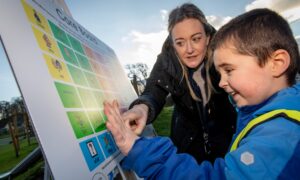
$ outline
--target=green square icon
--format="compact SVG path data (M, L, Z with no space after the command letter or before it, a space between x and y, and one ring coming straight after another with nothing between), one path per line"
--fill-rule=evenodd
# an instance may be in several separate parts
M61 41L65 44L69 46L70 46L70 44L67 37L66 33L61 29L49 20L48 21L49 23L52 31L56 39L57 39Z
M68 117L74 132L77 139L80 138L90 135L94 133L87 117L85 113L83 112L79 112L73 111L71 112L67 112Z
M80 42L76 39L70 35L69 34L67 35L70 42L71 42L72 48L78 52L80 52L80 53L85 55L84 51Z
M80 69L75 67L71 65L69 65L67 66L70 73L74 82L79 85L84 86L86 86L87 88L88 85L85 79L85 77L83 73Z
M65 60L70 63L74 65L79 66L79 65L76 58L74 53L72 49L66 46L59 42L58 41L58 45L61 52Z
M92 123L93 129L94 127L95 132L99 132L105 130L106 128L105 122L103 117L102 112L98 111L87 111L87 113L91 123Z
M59 95L64 107L67 108L80 108L81 106L81 104L75 88L72 86L61 83L55 82L55 85Z
M87 58L84 56L80 55L80 54L75 52L77 59L81 67L86 70L89 71L93 72L93 71L89 62L88 58Z
M93 92L87 89L79 88L78 87L78 91L80 95L80 96L85 108L98 108L97 104L92 93Z

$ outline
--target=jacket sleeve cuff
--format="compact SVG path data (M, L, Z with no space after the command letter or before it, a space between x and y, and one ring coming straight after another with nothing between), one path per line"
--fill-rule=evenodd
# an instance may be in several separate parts
M166 160L166 158L172 154L176 154L177 149L176 148L173 144L169 138L165 138L159 137L154 138L140 137L140 138L136 140L132 148L129 152L127 156L123 159L122 166L125 170L134 170L138 175L145 173L144 171L153 164L163 164ZM149 160L145 159L149 158ZM148 170L152 171L151 169Z
M137 139L134 144L132 148L129 152L127 156L123 159L122 164L122 168L124 168L126 170L133 170L133 166L134 166L136 160L136 156L142 153L142 155L144 150L145 152L144 146L142 146L136 145L141 141L143 141L144 137L140 137L142 138Z

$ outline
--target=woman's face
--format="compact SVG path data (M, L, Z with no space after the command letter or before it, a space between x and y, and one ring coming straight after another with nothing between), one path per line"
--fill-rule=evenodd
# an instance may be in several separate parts
M186 19L180 22L175 25L171 32L172 39L173 41L173 45L180 59L183 64L190 68L195 68L199 66L202 62L206 54L207 46L209 42L210 37L206 35L203 24L202 24L199 20L195 19L190 18L192 19Z

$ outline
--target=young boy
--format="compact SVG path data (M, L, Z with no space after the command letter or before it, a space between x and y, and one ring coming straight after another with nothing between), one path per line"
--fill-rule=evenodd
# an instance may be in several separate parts
M211 47L213 54L213 62L221 77L219 84L233 99L238 109L238 124L236 134L233 138L232 146L224 159L219 158L212 164L206 161L198 165L193 158L185 154L176 154L176 150L169 139L160 137L154 138L139 138L130 131L129 126L122 121L116 101L111 104L105 102L105 112L108 118L107 127L112 133L122 153L127 156L124 161L124 167L132 169L141 177L152 179L278 179L290 179L299 178L300 170L300 83L295 84L295 77L300 65L298 47L288 23L276 13L267 9L256 9L236 17L218 31L211 43Z

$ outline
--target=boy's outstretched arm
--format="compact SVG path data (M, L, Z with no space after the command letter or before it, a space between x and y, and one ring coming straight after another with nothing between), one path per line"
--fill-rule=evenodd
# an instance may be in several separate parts
M168 138L140 138L131 130L130 125L125 122L122 118L117 101L115 99L112 103L104 102L104 112L107 117L106 127L112 134L116 143L120 150L126 157L123 165L125 169L132 169L140 176L146 178L155 179L159 178L164 179L182 179L188 177L188 179L208 179L208 177L214 177L214 174L210 171L214 171L211 164L207 162L199 166L195 160L191 156L184 154L176 154L177 150Z
M129 124L125 124L120 113L119 106L118 102L115 99L112 103L104 102L104 112L107 117L106 127L112 134L115 140L117 145L122 153L126 156L131 149L135 141L139 138L130 128Z

